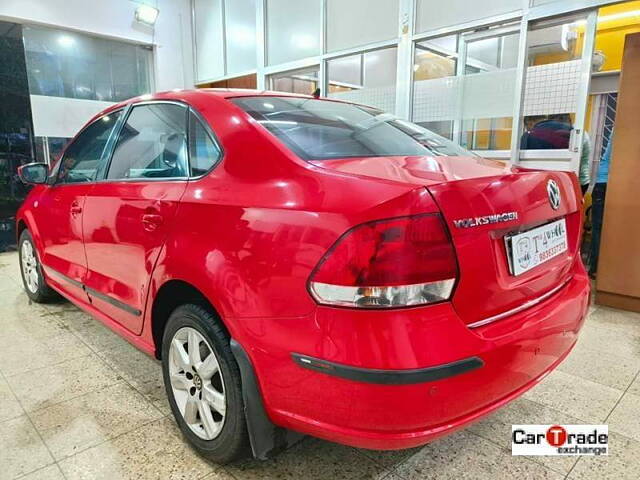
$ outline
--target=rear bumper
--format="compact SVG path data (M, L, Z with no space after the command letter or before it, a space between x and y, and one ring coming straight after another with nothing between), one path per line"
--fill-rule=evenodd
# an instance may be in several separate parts
M354 311L347 309L320 307L311 316L286 319L254 319L243 321L242 343L246 346L257 375L268 415L276 425L336 442L372 449L401 449L421 445L479 419L524 393L558 365L574 345L588 309L590 284L582 265L577 263L572 278L561 290L531 308L482 327L471 329L464 325L450 303L391 312Z

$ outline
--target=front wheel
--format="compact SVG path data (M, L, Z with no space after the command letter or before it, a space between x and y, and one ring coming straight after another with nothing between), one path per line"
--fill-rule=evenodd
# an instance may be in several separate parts
M189 304L178 307L171 315L165 329L162 346L162 363L165 388L173 414L183 434L202 455L216 462L225 463L245 455L248 449L248 436L244 414L240 373L229 346L229 336L220 325L219 320L210 310L198 305Z
M56 292L46 284L33 240L32 236L28 230L24 230L20 235L18 249L21 274L25 291L28 297L33 301L37 303L47 303L59 298Z

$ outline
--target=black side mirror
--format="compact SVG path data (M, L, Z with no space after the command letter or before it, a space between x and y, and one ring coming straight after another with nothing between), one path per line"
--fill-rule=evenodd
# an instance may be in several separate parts
M47 164L43 163L31 163L18 167L18 174L21 180L26 184L41 184L46 183L48 177L48 173L49 169Z

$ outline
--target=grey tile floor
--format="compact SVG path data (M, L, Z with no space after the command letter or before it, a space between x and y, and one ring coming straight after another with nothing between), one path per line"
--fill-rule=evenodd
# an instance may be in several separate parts
M68 303L44 306L30 303L22 290L16 253L0 254L0 479L200 479L214 480L251 478L308 479L376 478L390 480L424 478L517 479L573 479L640 479L640 315L598 307L591 310L580 340L570 357L539 385L492 416L460 432L418 449L398 452L378 452L361 450L309 438L268 462L249 460L222 467L203 460L184 442L170 414L164 395L159 364ZM610 457L511 457L510 434L512 423L608 423L611 434Z

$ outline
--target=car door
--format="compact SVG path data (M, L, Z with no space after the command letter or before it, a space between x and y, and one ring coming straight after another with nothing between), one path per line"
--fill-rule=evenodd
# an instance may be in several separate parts
M41 261L48 277L62 289L75 296L84 296L82 286L87 270L86 259L83 244L83 234L82 227L84 202L106 158L107 145L123 112L114 111L97 119L81 131L67 148L52 174L52 185L44 191L34 206L33 211L41 243Z
M121 129L104 179L93 186L84 203L83 235L88 269L85 281L87 292L97 308L133 333L140 333L149 280L159 254L170 229L188 180L187 135L187 106L172 102L148 102L132 106Z

